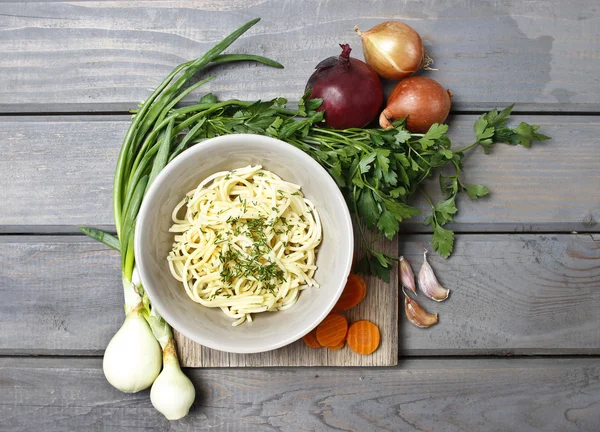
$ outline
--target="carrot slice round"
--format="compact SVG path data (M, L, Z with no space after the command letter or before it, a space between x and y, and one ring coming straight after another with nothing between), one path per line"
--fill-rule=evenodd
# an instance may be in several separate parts
M316 337L316 329L313 329L313 330L304 336L303 339L304 343L310 348L319 349L323 347L319 342Z
M360 275L354 274L350 274L347 281L345 288L334 308L334 310L342 311L350 309L354 307L358 304L365 298L367 291L366 283Z
M345 341L342 341L337 345L329 347L327 347L328 349L333 350L338 350L344 347L345 345Z
M345 317L337 313L331 313L317 326L316 333L316 339L321 345L327 347L336 346L345 339L348 328L348 323Z
M347 335L347 343L350 348L357 353L365 355L373 353L378 347L380 343L380 332L377 326L372 322L364 320L361 320L354 323L349 327Z

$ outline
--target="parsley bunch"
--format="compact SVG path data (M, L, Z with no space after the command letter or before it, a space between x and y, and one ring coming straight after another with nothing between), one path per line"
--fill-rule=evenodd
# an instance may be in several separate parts
M420 187L423 181L433 175L437 169L447 165L454 167L455 173L450 176L439 174L439 181L445 200L434 204L427 195L433 213L424 221L433 228L432 247L446 258L452 253L455 233L444 227L457 213L456 196L464 190L472 200L490 193L484 185L468 185L461 180L462 160L466 151L480 145L487 154L493 144L501 142L529 146L532 141L541 141L549 138L537 132L540 127L522 123L515 129L506 126L512 105L501 111L493 110L481 116L474 125L476 140L472 145L454 151L447 135L448 125L435 124L424 134L412 134L406 129L404 120L395 121L392 129L386 130L380 128L335 130L319 126L323 119L323 112L317 111L322 102L318 99L301 99L297 110L290 110L285 107L287 101L282 98L266 101L248 102L233 100L219 102L213 94L207 94L196 105L173 110L169 116L176 119L172 157L189 146L208 138L231 133L254 133L282 139L307 153L327 169L345 195L349 207L366 227L390 239L398 233L400 222L419 214L419 210L406 203L412 195L423 192ZM360 265L362 269L388 281L392 262L398 258L376 251L367 244L367 253Z

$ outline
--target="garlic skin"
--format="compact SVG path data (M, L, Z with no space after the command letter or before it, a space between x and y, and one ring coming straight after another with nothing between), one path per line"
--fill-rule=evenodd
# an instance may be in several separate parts
M123 324L108 344L103 359L103 370L106 378L110 384L119 390L126 393L134 393L150 387L160 372L162 361L162 352L160 347L144 317L139 314L139 307L128 313Z
M425 295L431 299L440 302L448 298L450 290L443 287L438 281L431 266L430 265L427 260L427 250L424 251L424 260L418 275L419 286Z
M176 353L173 339L171 338L165 347L163 353L163 362L164 366L162 371L152 386L150 394L152 405L169 420L178 420L186 416L195 399L195 389L191 381L181 370Z
M402 286L408 289L414 293L416 293L416 289L415 278L412 268L408 260L401 256L399 262L400 279Z
M427 328L437 323L438 321L438 313L432 314L425 311L416 301L412 299L405 293L405 312L408 319L411 323L420 328Z

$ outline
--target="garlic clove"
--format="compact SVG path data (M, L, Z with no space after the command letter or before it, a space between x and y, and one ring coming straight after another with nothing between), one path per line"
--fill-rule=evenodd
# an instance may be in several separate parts
M438 281L431 266L430 265L427 260L427 250L424 251L424 261L419 272L418 279L420 288L426 296L433 300L440 302L448 298L450 290L443 287Z
M399 261L400 278L402 286L408 289L414 293L416 293L415 277L411 266L407 259L402 256Z
M420 328L427 328L437 323L438 321L438 313L433 314L426 312L416 301L412 299L405 293L405 312L408 319L411 323Z

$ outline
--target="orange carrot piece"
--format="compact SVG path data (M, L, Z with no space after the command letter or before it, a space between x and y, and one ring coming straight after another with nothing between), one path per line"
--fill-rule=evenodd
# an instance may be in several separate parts
M329 347L327 347L328 349L333 350L338 350L344 347L345 343L345 341L342 341L337 345Z
M366 283L360 275L354 274L350 274L343 292L340 297L333 310L342 311L353 308L365 298L367 291Z
M329 315L317 326L316 333L316 338L321 345L327 347L336 346L345 339L348 328L348 323L345 317L335 312Z
M369 321L361 320L352 324L348 330L347 339L348 346L354 351L359 354L363 354L365 355L373 353L378 347L380 343L380 332L377 326Z
M313 329L313 330L304 336L303 339L304 343L310 348L319 349L323 347L319 342L316 337L316 329Z

